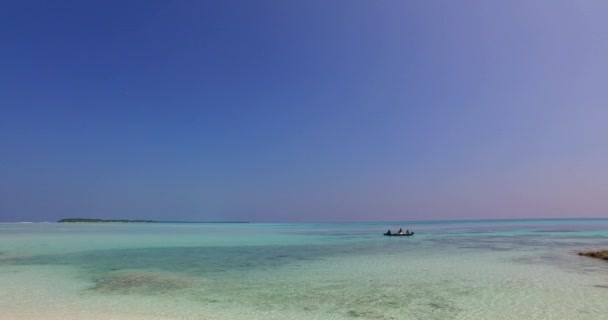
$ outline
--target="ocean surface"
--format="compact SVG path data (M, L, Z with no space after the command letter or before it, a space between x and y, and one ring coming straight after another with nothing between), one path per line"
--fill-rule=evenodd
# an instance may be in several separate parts
M579 256L577 252L583 250L608 249L608 219L569 219L563 220L444 221L436 222L301 224L110 223L0 223L0 320L18 319L306 319L608 319L608 262ZM416 231L414 237L384 237L381 232L401 228Z

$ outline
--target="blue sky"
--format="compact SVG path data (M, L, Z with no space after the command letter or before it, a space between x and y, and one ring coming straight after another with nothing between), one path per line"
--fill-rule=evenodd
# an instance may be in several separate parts
M608 125L608 42L607 1L242 1L4 1L0 7L0 221L50 221L65 217L140 218L163 220L354 221L551 217L608 217Z

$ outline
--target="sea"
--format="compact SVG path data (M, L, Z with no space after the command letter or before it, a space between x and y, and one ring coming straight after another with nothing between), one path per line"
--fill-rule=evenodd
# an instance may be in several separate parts
M495 220L404 222L268 224L259 223L0 223L0 320L43 319L47 320L218 319L515 319L608 319L608 261L578 256L578 251L608 249L608 219L547 219L543 220ZM412 237L385 237L382 232L399 229L415 231Z

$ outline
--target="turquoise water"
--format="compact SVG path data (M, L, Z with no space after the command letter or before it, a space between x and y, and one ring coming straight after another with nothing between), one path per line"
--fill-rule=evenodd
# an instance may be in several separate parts
M111 223L106 224L10 223L0 224L0 319L451 319L608 319L608 262L577 256L577 251L608 248L608 219L454 221L401 223L273 224L194 224L172 223L133 224ZM401 227L416 231L413 237L382 237L381 232Z

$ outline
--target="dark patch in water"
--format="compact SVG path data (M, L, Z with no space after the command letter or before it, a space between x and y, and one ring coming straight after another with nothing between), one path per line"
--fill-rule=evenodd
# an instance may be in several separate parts
M373 311L367 310L360 310L362 311L354 310L349 310L346 314L350 317L356 318L375 319L392 319L392 316L391 318L387 318L383 316L383 315Z
M437 303L431 303L427 304L427 305L434 309L445 309L446 307L445 305Z
M478 237L472 236L474 237L443 238L434 240L435 242L442 243L448 242L448 244L464 247L480 249L490 248L505 249L520 249L542 245L541 237L526 236L518 237L494 236Z
M463 249L472 249L476 250L495 251L499 252L502 251L510 251L516 249L514 248L504 247L490 246L486 246L480 245L478 246L462 246L458 248Z
M268 270L289 264L297 265L305 261L313 261L332 257L362 254L381 255L407 251L407 247L396 241L389 242L364 242L354 245L350 244L269 246L196 247L175 247L97 250L73 253L41 255L0 259L0 264L4 263L16 265L67 265L81 267L82 277L97 279L109 273L122 270L156 270L180 273L198 276L234 272L240 274L244 271L253 270Z
M530 256L526 256L508 259L508 261L516 262L518 263L533 264L537 264L541 263L543 264L550 263L553 265L557 262L561 261L562 259L560 257L552 255L546 254L540 254L538 255Z
M170 291L189 288L192 287L192 281L186 278L172 275L164 275L159 273L142 271L122 271L124 272L110 273L98 280L92 290L104 293L117 293L126 294L130 293L151 294L161 294Z
M594 285L595 286L593 287L602 288L608 289L608 285Z
M360 317L360 313L354 310L349 310L347 313L348 316L353 317Z

